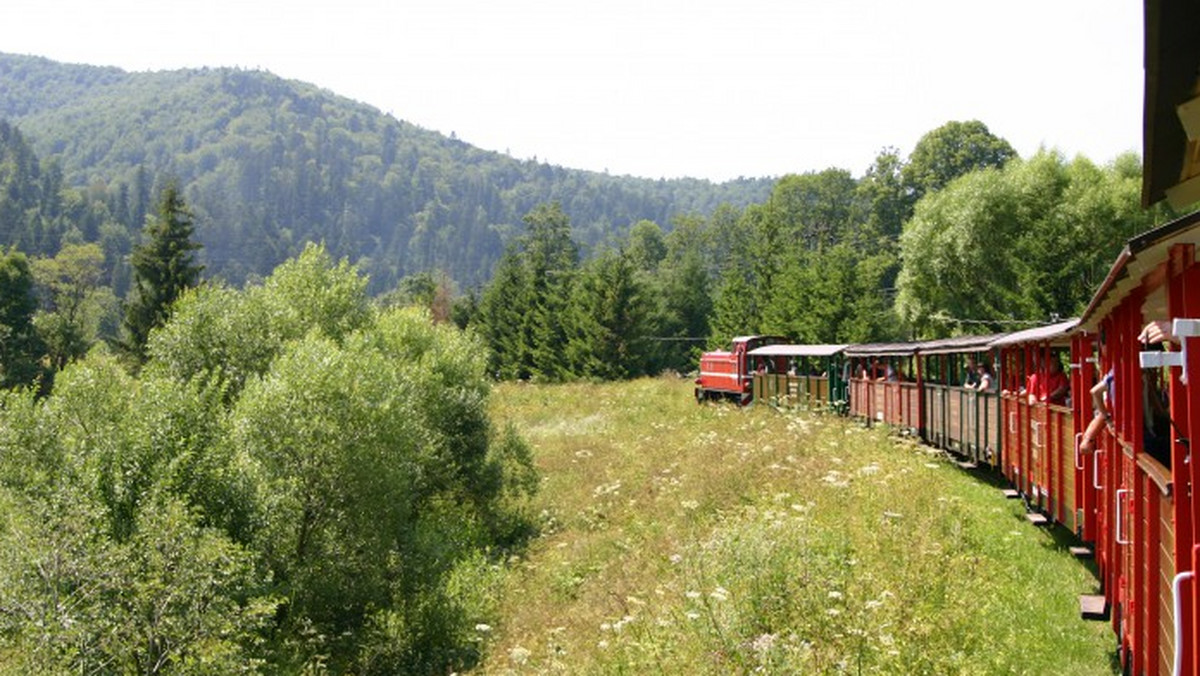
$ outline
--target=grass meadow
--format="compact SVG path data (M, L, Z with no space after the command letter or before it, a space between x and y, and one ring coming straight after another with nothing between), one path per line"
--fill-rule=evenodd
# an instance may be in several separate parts
M1107 623L1080 620L1077 596L1098 591L1094 573L1067 553L1068 536L1028 524L1019 501L1005 501L994 478L961 470L943 453L836 416L693 402L689 381L663 377L616 384L500 385L493 394L494 416L516 425L532 447L543 481L535 510L542 530L524 556L510 560L490 616L475 629L487 656L473 673L492 674L841 674L1114 674L1115 642Z

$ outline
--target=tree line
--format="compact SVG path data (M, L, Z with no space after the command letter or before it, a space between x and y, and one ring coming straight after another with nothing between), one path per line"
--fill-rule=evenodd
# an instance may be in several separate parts
M1140 164L1134 155L1119 156L1106 166L1044 150L1024 159L979 121L950 122L926 134L907 157L885 148L861 178L839 168L779 178L764 201L739 208L725 203L708 214L680 214L665 226L643 218L588 246L561 202L540 203L523 216L524 230L511 235L488 283L463 292L448 272L422 272L406 276L380 298L382 305L423 305L438 320L450 319L483 335L489 347L489 371L494 377L523 379L616 378L693 369L697 352L744 333L777 333L801 342L865 342L995 331L1079 313L1125 240L1169 216L1164 207L1142 212L1137 199ZM83 354L96 340L122 341L120 298L139 296L129 264L149 233L129 237L96 222L105 209L63 187L52 163L39 163L17 130L0 123L8 144L0 147L1 211L36 226L25 230L61 233L59 253L23 263L8 260L9 313L20 303L33 302L36 331L5 319L7 383L28 382L34 352L56 368ZM149 198L137 197L138 211L150 213L149 223L167 222ZM13 366L18 351L26 354L25 367ZM32 302L21 284L35 288Z
M1057 152L1042 150L1026 160L979 121L950 122L926 134L906 159L893 149L884 149L862 178L836 168L778 179L766 201L739 209L725 205L709 216L678 216L667 233L654 222L641 221L582 261L567 215L558 205L544 205L526 215L526 232L510 246L487 287L464 300L456 321L476 328L490 345L492 375L503 379L619 378L694 368L700 347L723 347L735 334L779 334L803 343L875 342L994 332L1066 318L1082 311L1126 240L1172 215L1162 208L1144 212L1139 206L1140 161L1129 153L1102 167L1081 156L1069 161Z

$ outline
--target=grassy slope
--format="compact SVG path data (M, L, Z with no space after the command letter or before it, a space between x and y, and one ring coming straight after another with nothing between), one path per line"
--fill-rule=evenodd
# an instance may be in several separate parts
M1113 639L1106 623L1084 623L1078 616L1077 595L1096 591L1095 578L1050 534L1027 524L1017 501L1004 501L996 487L958 470L939 453L835 417L695 404L685 381L659 379L607 385L501 386L494 396L497 417L514 422L533 446L545 482L539 499L546 531L508 577L496 628L480 635L491 651L480 673L865 673L971 673L1092 674L1112 672Z

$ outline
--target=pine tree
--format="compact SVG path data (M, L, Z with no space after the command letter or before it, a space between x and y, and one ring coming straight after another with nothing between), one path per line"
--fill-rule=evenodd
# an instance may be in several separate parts
M134 273L134 285L126 310L124 326L126 331L125 349L144 362L146 343L151 330L165 323L172 305L185 289L196 286L203 267L195 263L191 253L201 247L192 240L194 226L192 215L173 182L164 189L158 204L156 217L148 223L143 232L147 241L134 249L131 261Z

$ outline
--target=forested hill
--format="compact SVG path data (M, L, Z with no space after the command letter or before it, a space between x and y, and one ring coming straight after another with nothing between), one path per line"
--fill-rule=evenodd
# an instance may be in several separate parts
M441 268L465 288L486 280L510 237L522 231L522 216L542 202L559 201L570 218L575 238L586 246L602 242L645 218L668 228L677 213L708 213L724 202L738 207L766 200L772 179L744 179L721 184L696 179L655 180L568 169L487 151L399 120L372 107L301 82L286 80L262 71L211 69L132 73L113 68L61 64L43 58L0 54L0 119L15 125L38 158L56 162L66 185L86 189L81 199L104 200L111 222L137 232L156 188L169 177L176 178L195 214L206 274L239 283L251 276L265 276L281 262L296 255L307 241L324 241L331 253L358 263L377 292L416 272ZM40 232L34 254L53 255L57 238ZM22 242L21 233L10 224L0 246Z

